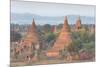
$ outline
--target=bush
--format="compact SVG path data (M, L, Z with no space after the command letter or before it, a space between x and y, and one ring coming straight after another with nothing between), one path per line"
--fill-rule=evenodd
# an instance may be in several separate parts
M11 35L10 40L11 41L17 41L21 39L22 37L20 33L14 31L10 31L10 37Z
M50 32L51 33L46 34L46 38L45 36L47 42L49 43L50 42L55 39L56 35L55 34Z

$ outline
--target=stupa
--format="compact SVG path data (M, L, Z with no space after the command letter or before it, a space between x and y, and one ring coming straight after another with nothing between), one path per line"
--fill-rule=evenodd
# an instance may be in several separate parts
M79 16L77 20L76 19L75 29L77 30L81 29L81 20Z
M68 23L67 16L65 16L64 21L64 23L59 35L54 44L51 50L46 53L46 55L50 57L51 55L51 57L53 56L57 57L55 56L59 55L59 51L64 49L64 47L68 47L66 46L70 45L71 41L72 42L70 30Z
M57 29L55 24L54 26L52 26L51 30L53 33L57 33Z
M32 59L36 59L34 60L38 59L37 56L38 58L38 53L41 48L42 44L41 40L39 39L41 39L37 31L37 30L34 19L33 18L32 24L27 32L26 36L20 43L19 47L17 48L16 49L16 53L20 53L20 57L23 57L24 59L27 58L28 60Z
M26 43L28 44L26 45L33 44L40 44L40 38L38 33L37 30L34 19L33 20L31 27L30 27L24 40L25 42Z

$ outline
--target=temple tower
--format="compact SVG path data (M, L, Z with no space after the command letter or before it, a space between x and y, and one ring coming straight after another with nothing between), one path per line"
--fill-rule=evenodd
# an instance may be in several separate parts
M47 56L55 56L59 55L59 51L62 50L69 45L70 45L71 41L72 42L70 30L68 23L67 17L65 15L64 22L64 23L59 35L54 44L51 50L47 52Z
M77 30L81 29L81 20L79 16L77 20L76 19L75 29Z

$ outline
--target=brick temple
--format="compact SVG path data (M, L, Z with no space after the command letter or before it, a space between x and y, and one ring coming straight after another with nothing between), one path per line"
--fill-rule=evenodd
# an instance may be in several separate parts
M25 43L28 43L25 45L31 45L29 46L39 44L41 43L40 37L37 31L37 30L34 19L33 20L32 24L27 32L25 39L24 38Z
M78 17L77 21L76 19L75 29L78 30L82 28L81 21L80 17Z
M49 57L57 57L59 55L59 51L64 49L64 47L68 47L66 46L70 45L71 41L72 42L70 30L70 26L69 28L67 17L65 15L64 19L64 23L59 35L54 44L51 50L50 50L45 54Z
M20 41L17 45L17 46L15 50L15 56L16 54L18 59L19 58L26 60L32 60L30 59L34 60L37 60L38 59L38 55L39 51L41 48L42 44L42 40L39 39L41 39L39 33L38 34L37 30L34 19L33 18L32 24L27 32L27 33L24 39Z

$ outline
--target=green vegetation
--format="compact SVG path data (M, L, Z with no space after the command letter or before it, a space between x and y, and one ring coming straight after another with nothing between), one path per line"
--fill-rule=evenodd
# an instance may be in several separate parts
M45 24L44 26L43 24L42 31L45 33L52 31L51 30L51 25L49 24Z
M72 43L67 47L65 47L65 49L61 51L62 56L66 56L69 52L70 54L74 52L75 53L79 55L82 55L80 54L84 55L82 53L84 50L84 54L87 56L82 56L81 58L85 57L88 58L86 57L90 58L92 55L92 58L94 58L95 52L95 34L94 33L92 34L89 32L85 31L82 31L78 32L72 32L72 38L73 36L72 41Z
M17 41L21 39L22 37L20 33L14 31L10 31L10 35L11 35L10 41Z
M49 34L48 32L45 36L46 40L48 43L53 40L54 40L56 36L57 35L51 32Z

